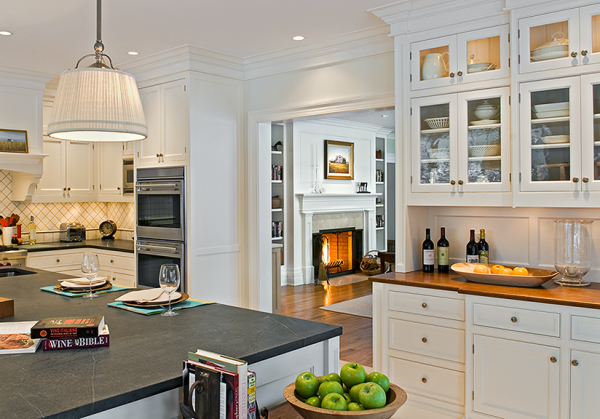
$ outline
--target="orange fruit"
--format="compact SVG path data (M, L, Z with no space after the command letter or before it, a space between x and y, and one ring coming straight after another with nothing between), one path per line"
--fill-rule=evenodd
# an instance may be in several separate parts
M502 274L507 275L512 275L513 270L510 268L506 268L506 267L500 272L498 273Z
M478 265L474 268L474 272L477 273L489 273L489 270L487 266L482 265Z
M526 268L522 267L515 267L512 272L512 275L516 275L527 276L529 272L528 271Z
M501 273L504 269L504 266L500 265L493 265L491 268L491 273L493 274L497 274Z

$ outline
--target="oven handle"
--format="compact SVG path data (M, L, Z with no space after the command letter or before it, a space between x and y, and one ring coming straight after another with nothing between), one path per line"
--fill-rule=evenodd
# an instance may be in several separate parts
M152 183L154 184L138 184L137 186L137 190L140 191L149 191L161 189L171 189L177 191L181 190L180 189L180 185L175 183L171 184L158 184Z
M158 251L163 250L170 251L173 253L179 254L181 253L177 248L161 246L149 245L138 245L137 248L138 251Z

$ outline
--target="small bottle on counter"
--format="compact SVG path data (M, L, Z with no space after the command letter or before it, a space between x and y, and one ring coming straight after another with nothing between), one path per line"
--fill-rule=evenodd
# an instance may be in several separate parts
M486 242L485 237L485 230L481 228L480 233L480 240L478 244L479 262L480 263L488 264L489 262L489 244Z
M16 235L14 236L12 236L11 243L13 247L17 246L18 244L18 240Z
M426 230L426 238L423 243L422 250L422 259L423 269L422 267L423 272L434 272L434 254L435 250L433 241L431 239L430 234L430 230L428 227Z
M437 256L438 254L438 272L449 272L449 242L446 238L445 233L445 227L441 227L441 237L438 241L437 245L438 249Z
M479 248L477 243L475 240L475 230L470 230L470 240L466 246L466 263L479 263Z
M30 222L28 226L29 230L29 244L31 245L35 245L36 243L36 225L34 221L34 217L30 215Z

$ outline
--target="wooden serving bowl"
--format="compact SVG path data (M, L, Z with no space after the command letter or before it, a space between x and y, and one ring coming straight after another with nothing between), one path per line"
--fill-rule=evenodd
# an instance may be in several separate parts
M373 419L388 419L407 401L407 395L403 389L394 384L390 383L390 388L387 394L387 404L382 408L359 411L338 411L319 408L308 405L295 392L295 383L292 383L284 389L284 397L301 416L305 419L343 419L350 418Z

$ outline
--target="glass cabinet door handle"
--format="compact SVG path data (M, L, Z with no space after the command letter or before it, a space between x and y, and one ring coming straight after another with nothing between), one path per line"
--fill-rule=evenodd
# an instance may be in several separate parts
M587 177L583 177L582 180L583 183L587 183L589 182L589 178Z
M573 58L577 57L578 53L575 51L574 50L571 54L571 55Z
M556 363L557 362L557 358L553 356L550 358L550 360L552 363Z
M580 363L576 360L572 360L572 362L571 362L573 366L578 366L579 364Z
M587 56L588 52L587 50L582 50L581 53L582 56Z
M452 78L455 77L455 73L453 72L452 72L448 75Z
M458 71L457 73L457 77L458 75L459 77L463 75L463 72L462 71Z
M573 177L572 181L575 183L578 183L579 182L579 178L577 177Z
M461 185L465 184L464 183L463 180L458 180L458 184Z
M450 183L451 185L455 185L456 183L456 181L455 180L451 180Z

